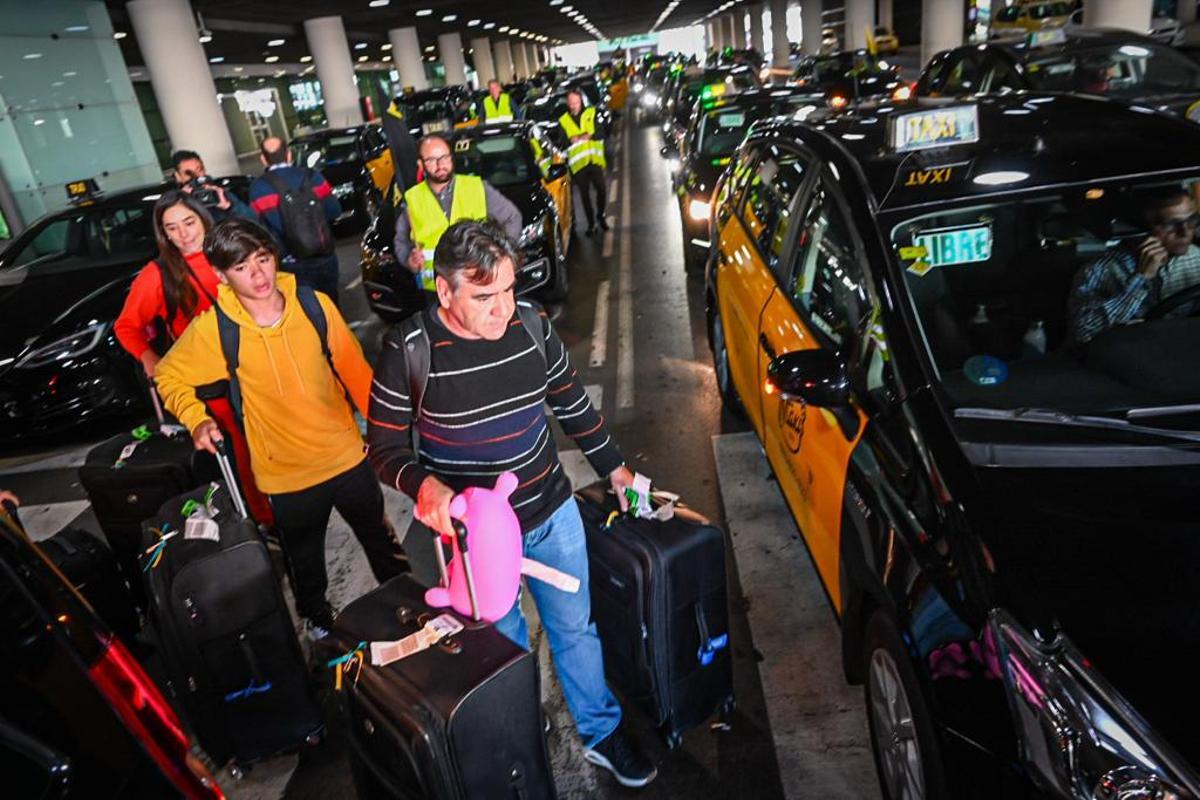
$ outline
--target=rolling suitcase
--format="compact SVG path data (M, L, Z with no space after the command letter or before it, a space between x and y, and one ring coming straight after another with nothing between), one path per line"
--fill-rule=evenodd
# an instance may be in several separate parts
M227 457L217 458L224 479L171 499L144 527L142 558L150 618L159 643L170 688L200 745L218 763L244 764L320 741L324 721L309 685L307 667L267 549L247 514Z
M445 609L432 609L423 602L426 588L406 574L390 580L347 606L335 620L333 633L319 644L333 658L363 643L402 640L444 613L463 624L464 629L427 649L381 667L366 665L344 681L343 709L346 716L352 773L359 800L382 798L430 798L434 800L542 800L556 796L543 734L537 656L516 645L489 624L472 622Z
M119 434L93 447L79 470L79 478L137 605L144 609L146 601L138 564L138 553L142 535L142 523L156 514L160 507L170 499L218 477L219 473L210 454L195 450L190 436L184 431L180 434L163 433L161 407L152 390L159 425L144 425L132 432Z
M700 723L719 710L724 715L733 708L732 665L730 653L723 531L689 509L678 505L673 518L665 521L610 515L619 509L617 499L603 480L576 493L587 537L592 613L602 645L607 679L651 717L673 749L680 744L683 731Z

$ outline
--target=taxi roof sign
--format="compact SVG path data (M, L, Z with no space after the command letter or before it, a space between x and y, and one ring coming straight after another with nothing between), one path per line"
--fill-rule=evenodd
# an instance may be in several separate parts
M77 204L92 201L100 192L97 184L94 178L85 178L87 179L78 180L67 183L65 187L68 201Z
M890 145L895 152L902 153L953 145L971 143L979 140L978 108L974 105L962 105L900 114L891 118Z
M1027 36L1026 43L1029 48L1066 43L1067 39L1065 32L1061 27L1034 31Z

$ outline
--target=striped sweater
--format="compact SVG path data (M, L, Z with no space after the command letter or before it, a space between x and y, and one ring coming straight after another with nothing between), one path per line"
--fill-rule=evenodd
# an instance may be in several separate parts
M368 455L381 480L415 498L423 480L432 473L458 492L472 485L490 487L501 472L514 471L520 483L510 499L525 533L537 527L570 497L571 488L558 457L545 408L549 405L566 435L575 441L599 475L607 475L624 462L601 416L593 406L570 360L566 349L543 312L541 330L526 332L515 312L506 334L497 341L461 339L445 328L435 311L426 310L424 322L430 336L430 375L417 425L421 450L414 455L411 433L412 409L404 347L397 329L386 335L382 354L376 367L369 406ZM530 335L542 336L546 344L544 358Z

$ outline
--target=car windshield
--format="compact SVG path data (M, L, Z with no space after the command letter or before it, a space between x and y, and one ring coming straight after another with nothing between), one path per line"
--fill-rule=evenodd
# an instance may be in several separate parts
M737 69L708 69L701 73L688 76L682 91L689 101L697 97L715 97L742 92L756 87L758 83L756 75L748 68Z
M494 186L501 187L531 182L541 177L528 144L522 137L511 135L492 135L492 136L460 138L454 142L455 169L458 173L478 175Z
M325 138L295 141L294 146L293 162L316 169L360 160L357 144L357 135L350 134Z
M1039 90L1107 94L1131 98L1152 95L1200 90L1200 65L1165 46L1140 41L1135 44L1109 45L1071 49L1041 58L1033 57L1026 62L1025 72L1033 88Z
M718 109L705 113L700 121L697 136L697 147L701 157L714 158L725 158L731 156L741 142L750 125L756 121L767 117L796 111L805 105L816 108L811 97L797 96L781 97L776 101L755 103L744 106Z
M452 118L453 114L448 102L440 99L428 99L417 101L406 101L405 106L405 113L411 124L430 125L441 125L441 127L431 128L429 130L441 130L448 126L445 121Z
M999 409L1040 408L1076 414L1120 415L1130 410L1200 403L1200 330L1199 303L1185 302L1189 288L1200 284L1200 251L1192 241L1196 232L1190 198L1199 174L1168 184L1141 184L1126 180L909 215L900 213L886 222L924 343L953 405ZM1150 282L1137 277L1137 249L1151 233L1173 238L1177 250ZM1169 226L1150 227L1155 214L1173 220Z
M831 56L817 59L814 70L815 78L819 81L840 80L854 76L863 77L870 75L881 75L888 72L889 68L873 55L864 51L838 53Z
M4 252L6 267L0 274L0 286L18 282L28 277L45 277L109 266L124 262L146 262L156 253L156 245L151 218L151 206L147 203L127 207L82 209L78 212L54 218L35 228L35 232L12 245L13 250Z

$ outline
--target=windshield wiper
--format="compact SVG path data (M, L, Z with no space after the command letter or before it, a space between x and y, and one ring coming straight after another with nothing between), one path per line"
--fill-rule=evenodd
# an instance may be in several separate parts
M1077 415L1053 409L1028 408L1014 409L997 409L970 407L962 407L954 409L954 418L959 419L991 420L1054 425L1065 427L1111 430L1157 437L1187 442L1200 443L1200 433L1196 433L1139 425L1126 420L1099 416Z

